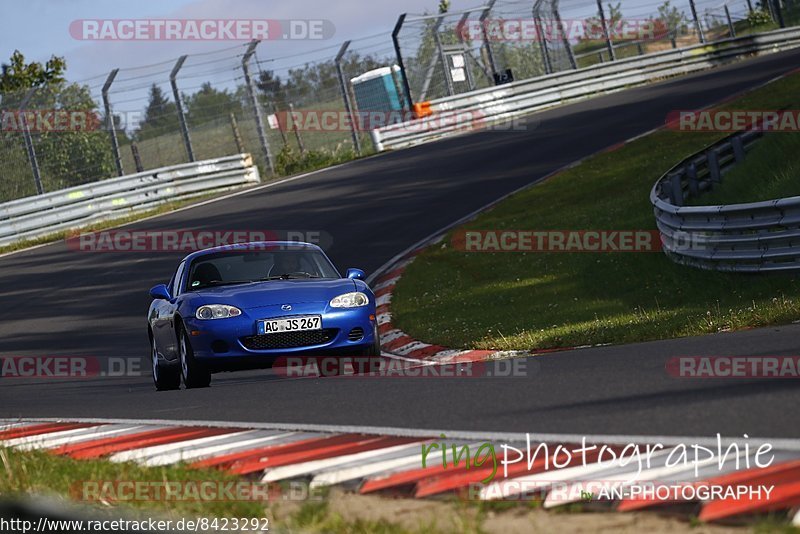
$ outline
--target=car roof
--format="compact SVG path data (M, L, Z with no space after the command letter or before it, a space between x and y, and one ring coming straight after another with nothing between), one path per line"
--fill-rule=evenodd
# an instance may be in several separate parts
M316 250L322 252L322 249L317 245L305 242L293 241L257 241L255 242L239 243L224 245L193 252L182 259L182 261L191 262L197 258L207 255L222 252L227 252L245 250L268 250L272 248L291 247L291 249L310 250Z

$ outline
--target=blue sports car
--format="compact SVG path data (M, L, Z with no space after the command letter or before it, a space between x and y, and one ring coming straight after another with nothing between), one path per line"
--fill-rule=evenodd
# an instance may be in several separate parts
M149 291L153 299L148 312L148 332L151 344L152 373L157 390L178 389L182 380L186 388L209 387L213 372L245 368L269 367L281 356L378 356L380 352L374 295L364 280L364 271L349 268L346 277L342 277L322 250L315 245L293 242L264 242L231 245L194 252L181 261L169 283L155 286Z

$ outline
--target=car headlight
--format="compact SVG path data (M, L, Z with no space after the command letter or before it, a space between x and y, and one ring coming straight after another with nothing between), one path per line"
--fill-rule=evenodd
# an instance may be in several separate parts
M349 308L365 306L369 303L369 299L366 294L359 292L353 292L349 293L343 294L336 297L330 301L330 306L336 308Z
M241 315L241 310L233 306L217 304L210 305L204 305L199 308L196 313L196 318L201 320L220 319L234 317Z

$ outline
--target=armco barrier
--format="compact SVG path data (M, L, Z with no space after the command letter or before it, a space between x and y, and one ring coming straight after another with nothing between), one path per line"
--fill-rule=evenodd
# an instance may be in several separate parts
M402 148L508 120L534 111L593 96L617 91L661 79L711 68L746 56L782 51L800 46L800 28L794 27L667 51L600 64L578 70L567 71L430 101L431 116L396 124L370 131L376 151Z
M149 209L166 202L186 199L206 194L259 183L261 179L249 153L231 156L177 165L74 187L36 196L11 201L0 205L0 246L11 244L21 240L32 239L96 222L120 217L135 212Z
M752 203L714 206L683 206L685 199L699 194L720 184L725 169L744 159L746 151L761 134L756 131L736 134L683 161L663 176L654 186L650 196L665 253L676 262L704 269L743 272L782 271L800 269L800 196Z

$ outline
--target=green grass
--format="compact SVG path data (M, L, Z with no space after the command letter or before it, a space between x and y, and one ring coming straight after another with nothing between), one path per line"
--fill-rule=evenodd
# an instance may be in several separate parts
M442 532L433 525L422 525L417 529L407 529L385 519L367 520L362 519L346 520L340 515L330 510L324 493L317 493L322 499L305 501L297 505L290 501L283 501L279 495L275 501L208 501L185 499L137 501L133 500L114 503L94 503L80 499L84 482L99 482L132 481L160 483L165 482L204 482L211 481L221 483L242 481L241 477L230 475L218 470L190 468L186 466L143 467L131 462L113 463L106 460L77 460L40 451L23 451L0 447L0 497L11 498L32 495L46 495L68 499L107 512L110 504L125 515L140 513L156 513L164 517L268 518L279 532L295 532L410 534L416 533L435 534Z
M11 497L32 494L48 494L66 497L80 497L81 482L102 481L143 481L156 483L163 481L195 482L210 481L237 481L241 479L216 470L191 469L185 466L143 467L133 463L114 463L104 460L76 460L39 451L20 451L9 448L0 448L0 496ZM125 501L125 506L135 509L144 509L188 516L245 517L264 517L264 503L248 501L222 501L216 502L181 500L154 500L150 501Z
M691 199L691 205L711 205L761 201L800 195L800 159L786 156L800 154L800 133L776 132L765 135L748 154L744 162L735 166L723 176L723 185L708 193Z
M790 322L800 316L797 275L741 275L704 271L674 264L661 253L469 253L453 249L450 235L442 246L429 248L410 265L398 284L392 300L393 323L418 339L447 346L492 349L531 349L602 343L620 343L691 335ZM611 153L599 154L537 186L517 194L460 228L476 230L512 229L517 230L655 230L655 220L648 196L655 180L679 161L719 139L723 134L659 131ZM752 109L795 109L800 103L800 76L793 75L750 94L726 107ZM760 182L750 181L753 192L762 187Z

